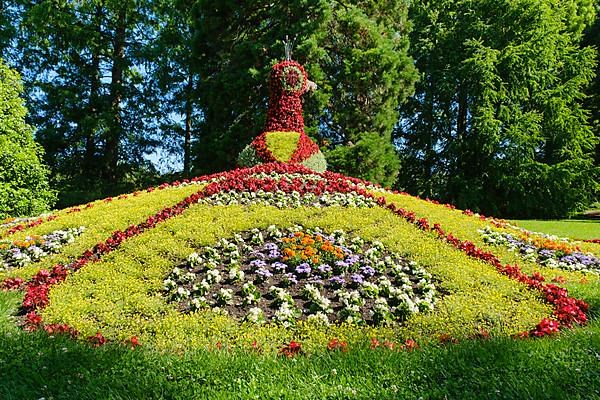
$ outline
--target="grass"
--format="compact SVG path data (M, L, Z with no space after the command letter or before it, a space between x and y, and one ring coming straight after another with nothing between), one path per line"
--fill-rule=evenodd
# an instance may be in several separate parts
M600 239L600 220L573 220L569 219L567 220L516 220L510 221L520 227L521 227L531 231L540 232L556 235L562 237L566 237L578 239Z
M292 359L243 353L197 351L176 355L159 353L143 347L132 350L124 346L108 345L99 349L59 336L13 332L0 335L0 399L45 399L253 399L443 399L480 398L511 399L600 399L600 327L597 321L589 327L562 333L558 338L516 341L509 338L496 338L484 341L467 341L450 345L430 345L412 352L393 352L383 349L364 349L347 353L314 353ZM19 304L8 293L0 293L0 304ZM7 310L3 307L0 322L7 319Z

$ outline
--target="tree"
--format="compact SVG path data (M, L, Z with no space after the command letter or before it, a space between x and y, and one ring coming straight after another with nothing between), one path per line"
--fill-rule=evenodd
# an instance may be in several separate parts
M198 126L202 120L202 113L198 105L198 97L197 90L200 79L192 52L194 37L192 14L193 0L162 0L157 2L157 13L160 26L157 30L157 37L148 45L146 57L149 67L148 73L150 77L149 84L155 95L150 98L161 100L151 102L147 105L156 117L161 133L161 139L163 150L183 166L182 171L184 177L189 177L191 172L192 148L192 142L197 134Z
M414 3L411 13L415 26L412 37L417 65L422 74L415 96L401 109L401 121L396 132L396 139L401 149L402 164L399 188L454 203L458 206L508 216L561 216L585 206L597 187L597 170L593 165L592 154L594 138L588 122L588 113L582 106L584 90L591 80L595 61L593 49L579 47L583 27L591 21L590 1L527 0L513 1L436 1Z
M392 130L398 119L398 107L412 92L418 75L412 60L407 54L409 25L407 20L408 2L401 1L360 1L352 5L337 3L327 27L327 34L323 36L323 47L326 53L321 62L326 78L326 87L332 91L325 112L321 118L324 134L337 146L328 155L328 161L333 169L358 177L370 179L389 186L395 182L399 161L391 141ZM360 164L356 159L369 160L367 164ZM365 168L368 163L373 168Z
M46 150L46 159L53 171L53 177L67 193L63 193L64 205L118 192L139 182L140 175L155 173L150 164L144 157L157 142L144 106L147 102L142 69L141 48L153 37L151 3L142 1L88 0L73 2L59 2L48 0L32 3L25 0L20 0L24 10L20 42L23 52L20 62L28 89L28 102L32 112L31 119L38 128L38 138Z
M14 71L8 68L0 58L0 220L9 216L22 216L39 214L47 210L55 200L55 192L49 188L48 180L49 170L40 161L43 151L33 140L33 128L25 122L26 110L20 96L23 89L19 75Z
M591 122L597 139L596 152L596 166L600 167L600 63L596 63L595 76L593 81L586 92L588 96L585 102L585 106L591 111ZM597 61L600 57L600 3L596 7L596 17L593 24L587 29L586 29L582 45L585 46L592 46L596 48Z

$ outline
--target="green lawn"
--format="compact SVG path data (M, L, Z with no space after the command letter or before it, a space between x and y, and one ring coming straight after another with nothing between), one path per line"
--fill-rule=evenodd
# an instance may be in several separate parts
M577 239L596 239L600 238L600 220L570 220L514 220L510 222L528 230Z
M328 399L489 399L600 399L600 327L596 321L586 328L561 333L560 338L516 340L505 337L446 345L430 345L412 352L391 352L386 349L360 349L345 353L314 353L292 359L243 353L197 351L178 355L164 354L142 347L132 350L124 346L112 345L97 348L59 336L51 336L41 333L29 334L13 330L0 332L0 398L7 400L16 399ZM18 305L15 295L0 292L1 321L7 318L9 304Z

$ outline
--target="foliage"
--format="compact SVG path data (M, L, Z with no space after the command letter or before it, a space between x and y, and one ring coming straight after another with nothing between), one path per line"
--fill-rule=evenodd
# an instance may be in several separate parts
M7 67L5 63L0 60L0 220L10 216L18 216L38 214L48 209L55 202L55 193L49 188L48 179L49 171L41 162L43 151L39 145L33 141L33 128L25 122L26 110L20 97L22 90L22 85L19 75Z
M238 156L237 161L237 166L242 167L251 167L260 164L261 160L253 146L249 144L242 150Z
M590 2L545 0L472 2L438 0L431 2L413 4L412 17L415 24L412 39L417 66L423 74L416 94L402 109L402 120L395 137L400 142L403 163L400 186L410 191L488 213L519 216L544 215L548 217L565 215L586 206L597 189L597 169L593 164L592 152L595 141L588 122L588 113L582 106L584 90L593 77L594 49L579 46L582 28L594 17Z
M328 166L327 161L323 153L319 151L301 163L306 167L317 172L322 172L326 171Z
M325 154L333 170L347 175L361 177L367 180L389 187L393 185L396 180L400 163L396 151L391 143L376 133L364 133L356 144L352 144L345 146L339 146Z

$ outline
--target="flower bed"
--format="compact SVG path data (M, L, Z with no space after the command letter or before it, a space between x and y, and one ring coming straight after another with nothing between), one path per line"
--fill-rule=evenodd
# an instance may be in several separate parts
M299 336L309 338L313 346L324 346L334 337L352 344L363 343L366 336L395 339L426 338L436 335L455 338L472 337L483 330L495 334L514 334L525 329L535 336L553 333L560 326L586 323L586 304L569 297L566 290L544 282L540 275L527 276L514 266L502 264L494 254L483 251L467 240L461 241L435 224L366 191L368 183L331 173L317 174L298 165L272 164L214 175L199 195L185 201L192 208L186 214L158 226L154 222L141 232L118 232L84 260L86 267L60 285L54 285L64 280L63 270L52 270L49 276L36 276L28 285L28 304L47 306L41 314L49 325L66 325L81 332L84 337L93 337L99 329L108 339L127 340L134 336L162 348L178 349L210 346L213 339L248 345L251 337L266 349L269 340L290 342ZM280 324L241 324L230 317L201 308L188 314L182 314L159 295L164 278L173 270L173 262L181 262L199 248L213 244L220 238L230 238L254 228L263 230L274 223L290 226L300 223L309 228L320 226L328 233L340 228L373 243L380 240L389 249L427 266L445 294L433 313L407 315L406 323L392 329L378 326L355 330L344 324L317 329L302 319L287 330ZM230 205L226 207L191 203L223 193L261 192L281 192L289 196L348 194L362 196L382 207L301 207L280 209L262 204L246 206ZM343 295L331 298L320 290L317 298L314 286L306 288L307 282L298 292L305 304L325 299L341 304ZM220 286L213 299L225 303L236 294ZM548 303L554 305L556 321L547 318L553 313L548 305L542 304L528 288L542 292ZM361 315L361 319L373 324L374 304ZM260 319L260 312L248 310L242 317ZM267 291L260 296L274 300L279 291ZM48 305L48 282L53 279L52 302ZM516 284L498 275L496 271L524 284ZM492 264L495 268L487 268L476 259ZM461 251L440 244L440 239ZM295 275L307 273L304 265ZM256 276L257 272L243 271L245 275ZM32 322L39 323L33 314ZM311 274L315 266L309 264Z
M555 237L547 235L543 236L538 235L534 236L523 233L520 237L516 237L509 233L494 231L489 226L479 231L483 238L484 242L497 246L505 246L510 250L519 254L519 256L526 260L532 260L541 265L553 268L559 268L564 270L586 272L600 274L600 258L590 253L584 253L580 251L578 247L571 244L565 240L561 240Z
M215 246L207 246L189 256L186 264L176 267L163 283L168 298L179 303L179 308L185 312L206 309L225 312L235 317L255 323L278 322L288 326L300 319L316 319L325 323L340 322L378 324L405 320L412 314L432 310L435 302L435 288L431 281L431 275L411 261L387 250L380 241L369 243L358 237L349 237L344 231L338 230L329 235L324 234L320 228L306 229L296 226L283 231L273 225L264 230L257 229L237 234L231 240L223 239Z
M64 230L58 230L42 236L28 236L24 239L11 242L9 241L0 241L0 271L10 270L26 266L32 262L36 262L52 253L58 253L64 245L74 242L76 237L84 233L85 227L82 226L78 228L71 228Z

